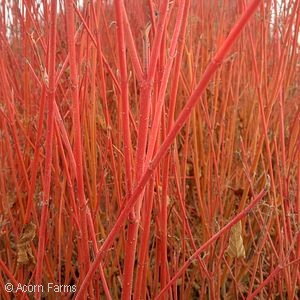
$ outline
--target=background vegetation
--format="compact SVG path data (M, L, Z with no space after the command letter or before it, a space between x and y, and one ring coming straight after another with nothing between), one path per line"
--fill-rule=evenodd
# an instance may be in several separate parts
M11 299L11 295L4 290L4 283L76 285L80 300L84 294L92 299L155 299L253 299L256 295L262 299L295 299L299 291L300 225L300 121L300 46L299 39L300 9L298 0L267 1L217 1L163 0L85 1L79 4L72 1L3 1L0 10L0 244L0 299ZM36 298L57 299L58 295L53 292L35 293ZM32 299L33 293L17 293L17 299ZM75 296L71 293L60 293L61 299Z

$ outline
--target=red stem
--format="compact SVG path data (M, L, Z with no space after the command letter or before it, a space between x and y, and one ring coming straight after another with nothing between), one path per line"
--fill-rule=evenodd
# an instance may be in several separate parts
M48 110L47 123L46 146L45 171L43 193L41 218L39 232L39 240L37 256L37 261L35 278L36 285L40 285L42 283L42 279L43 261L45 252L46 232L48 213L50 198L51 175L52 155L53 132L54 130L54 114L55 88L55 75L56 41L56 10L57 4L56 0L51 2L51 23L49 45L48 44L49 54L49 66L48 70L49 78L49 84L45 78L44 78L48 87ZM38 288L35 294L36 299L40 299L41 295L40 290Z
M74 156L76 163L77 182L79 206L80 210L80 220L82 240L81 249L82 256L82 261L80 267L83 270L80 270L80 278L83 279L84 274L86 274L90 264L90 260L88 242L88 236L86 214L86 201L84 191L83 175L82 156L82 140L81 131L80 110L79 101L78 80L78 76L76 64L76 60L75 39L74 40L75 33L73 5L73 0L65 0L66 16L67 34L69 53L70 74L73 110L74 134L75 143L74 146Z
M158 49L160 48L162 38L165 26L168 3L168 1L164 0L160 8L160 16L158 24L159 29L155 37L151 54L149 66L149 73L145 75L146 79L141 84L141 101L140 108L139 125L137 147L135 176L138 183L145 167L145 157L150 109L151 99L151 92L159 53ZM136 250L138 230L140 218L140 213L142 201L142 195L139 195L137 200L136 209L132 209L129 217L128 234L125 251L125 256L123 282L122 299L130 299L133 280L133 276L134 262Z

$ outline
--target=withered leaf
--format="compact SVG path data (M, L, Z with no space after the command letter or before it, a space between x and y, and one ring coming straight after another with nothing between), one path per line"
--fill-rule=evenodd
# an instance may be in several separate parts
M245 249L243 244L242 231L242 222L240 221L232 227L230 232L229 243L227 250L228 255L232 258L245 258Z
M30 244L30 242L34 239L36 232L36 226L34 223L30 222L30 223L25 225L23 231L22 235L19 240L17 244L17 252L18 256L17 260L18 264L27 264L31 258L32 261L35 261Z

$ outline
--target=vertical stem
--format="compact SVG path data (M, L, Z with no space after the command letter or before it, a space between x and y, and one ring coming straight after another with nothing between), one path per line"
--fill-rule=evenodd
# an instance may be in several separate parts
M47 104L48 108L47 124L46 145L45 172L44 179L44 183L42 205L42 211L39 232L39 240L37 258L36 272L35 276L37 285L42 284L42 279L43 261L45 250L46 231L48 215L48 210L50 199L51 172L52 160L52 144L53 140L54 118L55 85L55 68L56 46L56 8L57 4L56 0L51 1L51 15L50 22L51 20L50 37L48 46L49 56L49 66L48 70L49 78L49 84L47 81L46 76L44 79L48 88L47 94L48 102ZM40 289L37 289L36 294L36 299L40 299Z
M117 24L117 36L118 44L119 60L121 80L121 97L122 107L121 111L122 117L122 130L124 138L124 149L125 163L126 185L126 194L130 195L132 187L131 164L131 140L129 122L129 110L128 87L127 67L126 58L126 51L124 33L124 29L122 11L122 7L121 0L116 0L115 5Z
M78 80L78 76L76 62L75 38L75 33L73 4L72 0L65 0L66 14L67 34L69 54L70 74L71 83L72 101L72 108L74 127L74 137L75 141L74 146L74 156L76 164L78 196L80 211L80 215L81 235L82 241L81 246L77 248L82 254L82 260L79 272L81 280L86 273L89 267L90 261L88 242L88 237L86 213L86 205L87 205L84 192L82 157L82 142L81 129L80 112L79 101Z
M159 29L155 37L151 54L148 74L145 74L146 78L141 84L141 98L138 135L136 162L135 174L136 180L138 182L143 172L145 164L145 156L147 140L148 126L150 110L152 85L153 83L156 67L159 54L159 50L165 26L168 3L166 0L161 4L160 11L160 16L158 24ZM122 299L130 299L132 287L133 279L134 262L136 249L139 222L140 220L140 213L142 202L142 195L140 195L136 205L136 208L132 210L129 217L128 234L125 251L125 257L123 281Z

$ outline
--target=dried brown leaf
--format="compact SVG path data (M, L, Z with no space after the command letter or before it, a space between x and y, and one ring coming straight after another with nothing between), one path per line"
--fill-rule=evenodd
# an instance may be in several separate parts
M227 250L228 255L232 258L245 258L245 249L243 244L242 231L242 224L240 220L239 222L232 227L230 232L229 243Z
M36 226L35 224L31 222L31 223L25 225L23 231L22 235L19 240L17 244L17 252L18 256L17 260L18 264L27 264L31 258L32 261L35 261L30 244L30 242L34 239L36 232Z

